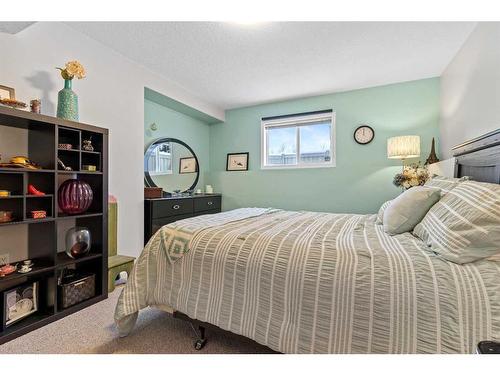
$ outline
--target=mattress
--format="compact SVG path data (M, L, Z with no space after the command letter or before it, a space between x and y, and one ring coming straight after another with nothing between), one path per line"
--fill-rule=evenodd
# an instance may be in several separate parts
M139 310L147 306L167 305L193 318L250 338L277 351L285 353L472 353L480 340L500 340L500 263L487 260L461 265L447 261L435 254L421 241L409 233L393 236L385 234L381 225L375 223L376 215L339 214L259 209L241 209L218 214L183 220L163 227L151 239L138 259L116 306L115 320L122 335L128 334L133 328Z

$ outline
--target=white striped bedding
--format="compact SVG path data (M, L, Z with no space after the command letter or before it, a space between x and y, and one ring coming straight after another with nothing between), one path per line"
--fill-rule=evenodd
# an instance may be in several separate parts
M346 215L306 212L274 211L232 222L224 222L224 213L205 217L212 225L194 232L188 251L180 260L170 263L159 231L148 244L139 258L117 304L115 318L121 334L126 334L132 329L139 310L147 306L167 305L194 318L250 338L275 350L286 353L472 353L478 340L500 340L500 263L487 260L461 265L449 262L429 251L422 241L408 233L392 236L385 234L381 226L375 223L376 215Z

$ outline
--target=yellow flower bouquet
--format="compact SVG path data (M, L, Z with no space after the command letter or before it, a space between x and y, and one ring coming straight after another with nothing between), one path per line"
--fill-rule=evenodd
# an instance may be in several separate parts
M70 61L66 63L64 68L57 67L56 69L58 69L61 71L61 75L63 79L67 80L71 80L75 77L79 79L81 79L85 78L85 70L82 64L75 60L74 61Z

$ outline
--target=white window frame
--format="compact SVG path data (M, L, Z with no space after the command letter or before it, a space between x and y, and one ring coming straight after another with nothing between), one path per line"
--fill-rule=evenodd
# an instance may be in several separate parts
M173 157L173 151L171 147L170 150L170 169L166 171L158 171L158 170L160 163L160 154L159 147L155 147L157 148L154 150L155 159L155 163L156 169L153 171L148 172L151 176L155 176L172 175L173 173L173 167L174 169L173 162L174 158Z
M316 168L328 168L336 166L336 146L335 141L336 139L335 112L331 111L332 112L324 112L308 114L301 114L272 119L261 119L261 169L293 169ZM310 123L316 123L320 121L330 121L331 125L330 130L330 150L331 158L329 162L315 163L305 163L300 161L300 132L298 129L302 126L308 125ZM267 135L266 130L270 128L277 128L280 127L297 127L297 151L296 149L297 158L297 164L281 165L266 165L267 158L266 156L267 148Z

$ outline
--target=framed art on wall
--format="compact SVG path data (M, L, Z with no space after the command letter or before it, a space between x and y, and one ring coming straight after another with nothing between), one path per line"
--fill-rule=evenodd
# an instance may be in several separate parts
M249 154L248 152L245 152L241 153L229 153L227 154L227 158L226 171L247 171L248 169L248 164Z
M197 171L197 166L196 159L193 157L188 157L184 158L180 158L179 169L179 174L192 173L198 172Z

